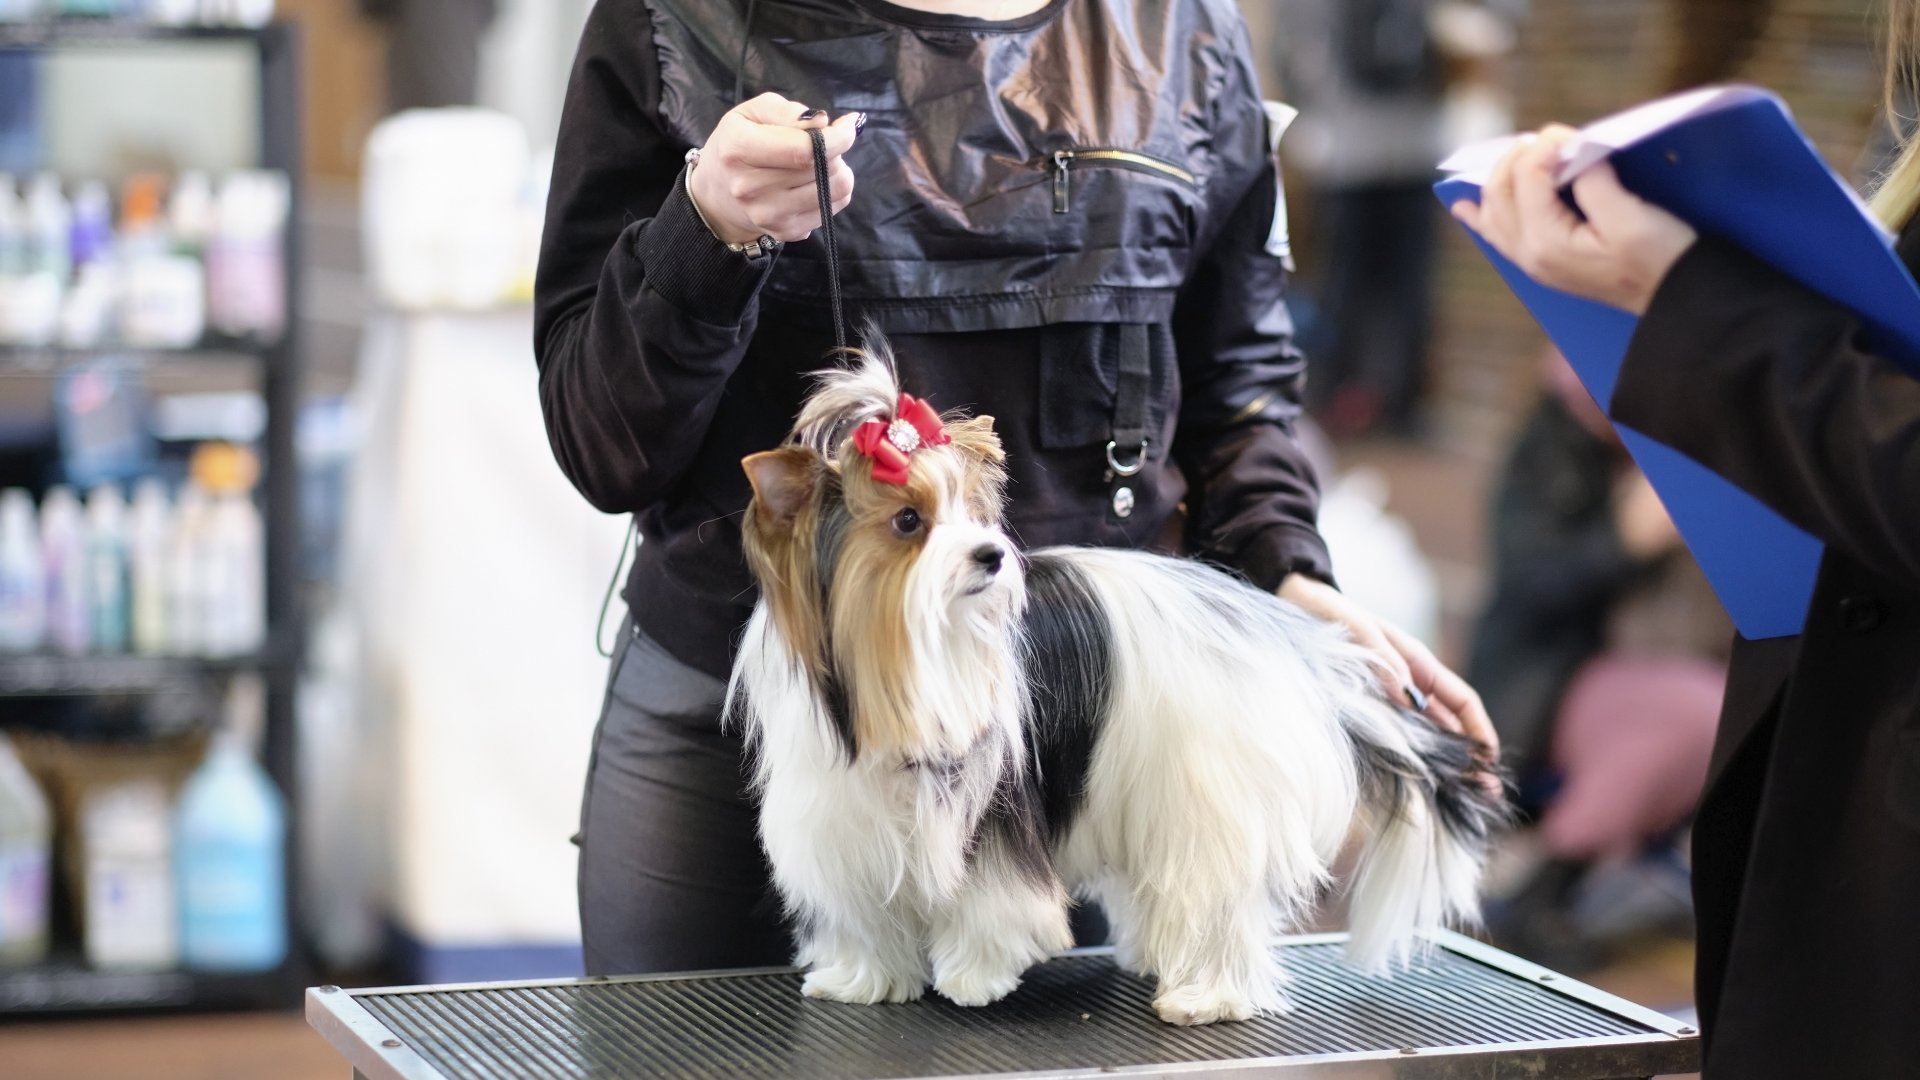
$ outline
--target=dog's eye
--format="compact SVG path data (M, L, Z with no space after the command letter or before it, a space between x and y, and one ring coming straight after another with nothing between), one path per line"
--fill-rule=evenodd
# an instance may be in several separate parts
M923 521L918 511L910 506L897 511L892 520L892 526L895 532L903 538L913 536L919 533L923 526Z

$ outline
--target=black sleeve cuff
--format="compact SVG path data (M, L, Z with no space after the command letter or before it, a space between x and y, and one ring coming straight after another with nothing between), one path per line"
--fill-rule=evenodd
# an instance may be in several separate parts
M624 241L640 262L647 286L691 317L716 326L737 326L746 318L777 257L777 252L753 259L730 249L706 227L686 188L687 172L683 170L655 218L630 226Z
M1684 253L1662 280L1631 338L1608 407L1610 417L1655 440L1689 453L1713 433L1712 410L1702 411L1703 395L1712 382L1702 378L1702 368L1777 307L1783 288L1792 291L1796 286L1735 245L1703 235Z
M1303 525L1282 524L1269 527L1254 535L1233 560L1234 567L1258 587L1268 592L1275 592L1288 575L1298 573L1336 586L1331 567L1331 559L1324 540L1316 530Z

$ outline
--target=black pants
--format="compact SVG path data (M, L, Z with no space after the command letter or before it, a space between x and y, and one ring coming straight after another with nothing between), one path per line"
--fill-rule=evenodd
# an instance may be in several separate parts
M579 894L586 972L606 975L783 965L792 961L791 944L757 834L741 740L719 730L724 683L677 660L649 638L628 632L613 660L587 778L580 835Z
M1320 320L1308 353L1311 370L1309 390L1316 408L1347 387L1366 387L1378 396L1381 418L1393 426L1410 421L1424 391L1432 308L1431 287L1436 221L1441 211L1426 180L1327 189L1319 195L1326 227Z
M792 942L758 837L742 740L719 729L724 683L677 660L657 643L626 628L613 662L587 777L580 832L579 893L585 969L591 976L785 965L792 961ZM1079 944L1100 944L1107 939L1107 924L1096 906L1084 905L1073 911L1072 925Z

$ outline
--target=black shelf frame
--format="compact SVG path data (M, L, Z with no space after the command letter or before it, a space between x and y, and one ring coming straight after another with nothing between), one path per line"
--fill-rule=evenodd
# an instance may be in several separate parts
M280 971L252 974L227 974L178 971L109 971L92 969L78 958L62 957L31 968L0 970L0 1016L46 1015L179 1010L228 1010L256 1008L265 1003L280 1004L287 975Z
M238 41L258 42L264 50L266 39L284 35L291 24L280 21L261 28L215 26L163 26L140 20L120 17L62 16L0 22L0 48L35 49L65 46L120 46L135 47L163 44Z
M187 350L154 350L107 346L85 349L10 347L0 351L0 374L33 373L28 365L102 355L131 355L164 362L169 357L229 355L260 366L260 388L266 407L263 465L268 645L260 654L228 660L102 656L0 656L0 697L164 692L185 680L248 670L261 672L266 690L266 720L261 749L262 763L280 791L286 809L285 882L288 959L274 972L228 975L172 971L143 973L92 970L71 957L56 956L43 965L0 970L0 1017L104 1012L296 1007L303 988L313 981L300 918L300 805L295 704L306 635L299 572L299 472L295 452L303 367L299 325L302 255L298 210L302 203L301 32L295 22L280 21L259 29L212 27L166 28L120 19L64 18L0 24L0 50L55 50L65 47L118 47L144 50L213 42L244 43L257 54L260 96L259 167L283 173L290 186L290 214L283 242L286 330L279 341L270 343L213 337ZM65 692L33 688L33 679L70 684Z
M180 358L229 358L248 361L270 360L284 343L217 336L209 336L189 346L161 348L120 344L102 344L86 346L0 344L0 374L26 374L54 373L69 363L105 357L131 357L146 361Z
M260 653L215 658L133 655L0 654L0 699L156 694L192 686L205 679L246 671L268 671L284 662L282 656L271 645Z

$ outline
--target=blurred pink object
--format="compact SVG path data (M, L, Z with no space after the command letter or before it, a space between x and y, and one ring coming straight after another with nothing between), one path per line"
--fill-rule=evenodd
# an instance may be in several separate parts
M1541 821L1541 832L1552 854L1565 858L1598 858L1634 852L1643 842L1681 823L1692 812L1703 790L1726 678L1724 667L1694 658L1610 653L1588 662L1575 677L1561 703L1554 738L1552 760L1565 782Z

